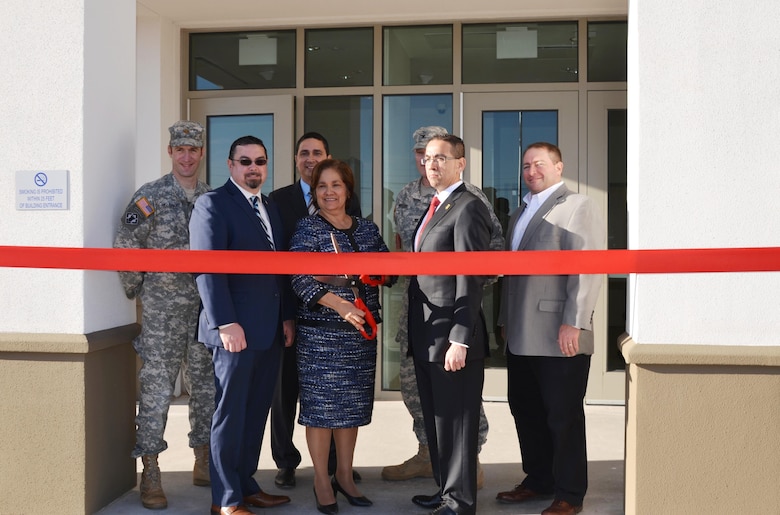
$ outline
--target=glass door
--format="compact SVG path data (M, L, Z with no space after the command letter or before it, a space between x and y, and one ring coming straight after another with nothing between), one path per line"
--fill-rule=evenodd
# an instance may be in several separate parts
M609 249L627 249L627 115L625 91L594 91L588 93L588 137L587 156L588 176L586 193L601 205L607 222ZM627 295L627 275L610 275L606 279L594 317L594 324L599 329L594 355L592 359L586 401L593 404L623 404L625 400L625 363L617 347L618 338L625 330Z
M523 148L536 141L550 141L561 148L566 166L564 174L567 186L576 191L580 190L578 134L578 91L567 92L489 93L464 93L463 106L463 137L467 150L467 167L463 178L482 188L493 205L496 214L504 227L505 234L510 214L519 206L519 202L526 191L519 174ZM490 339L491 356L486 363L485 382L482 396L488 400L506 400L507 390L504 344L496 325L499 307L502 279L486 288L483 303Z
M191 100L191 119L200 123L206 128L206 159L202 165L201 178L215 188L225 183L229 176L227 161L230 146L237 138L247 135L255 136L261 139L267 147L269 162L268 171L269 175L262 187L262 193L267 194L277 188L293 183L294 165L293 97L286 95L277 96L216 98Z

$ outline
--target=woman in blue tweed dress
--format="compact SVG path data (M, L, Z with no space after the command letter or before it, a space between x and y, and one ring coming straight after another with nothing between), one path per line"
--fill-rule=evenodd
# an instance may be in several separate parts
M306 437L315 472L314 487L318 511L325 513L337 513L336 492L341 492L352 505L369 506L372 502L359 492L353 480L352 467L358 427L369 424L372 416L377 351L376 340L366 340L358 330L365 324L365 312L356 307L354 293L349 286L339 284L338 276L316 276L301 274L292 276L292 287L302 301L299 308L297 323L297 359L300 387L300 406L299 423L306 426ZM333 253L332 233L343 252L388 252L387 248L376 225L368 220L347 215L345 209L349 197L354 194L354 177L348 165L341 161L329 159L320 162L313 171L312 180L318 214L300 220L290 243L290 251ZM377 323L381 322L378 287L358 283L361 297ZM328 476L327 466L331 435L336 443L337 469L332 481Z

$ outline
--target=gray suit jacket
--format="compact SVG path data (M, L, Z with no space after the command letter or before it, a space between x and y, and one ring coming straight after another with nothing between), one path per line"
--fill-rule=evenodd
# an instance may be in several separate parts
M592 318L602 281L603 275L535 275L531 276L504 276L499 324L505 326L508 351L515 355L544 356L562 357L557 341L559 327L564 324L580 328L579 354L593 354L594 348ZM562 184L540 207L531 220L521 240L518 250L604 250L606 243L606 232L604 223L597 206L586 195L576 194ZM507 250L516 250L510 248L514 229L525 205L513 212L510 220L506 239Z

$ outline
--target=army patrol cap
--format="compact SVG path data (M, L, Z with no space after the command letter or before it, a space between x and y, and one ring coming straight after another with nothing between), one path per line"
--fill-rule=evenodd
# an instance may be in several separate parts
M172 147L188 146L197 147L203 147L203 137L204 129L199 123L185 120L180 120L168 129L171 136L169 145Z
M413 138L415 142L413 150L424 149L429 141L434 137L439 136L444 136L448 135L448 131L444 127L436 126L425 126L417 129L413 134Z

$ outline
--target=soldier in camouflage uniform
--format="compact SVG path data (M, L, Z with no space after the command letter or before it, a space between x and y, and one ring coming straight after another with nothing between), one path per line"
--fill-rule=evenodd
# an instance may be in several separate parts
M405 480L417 477L433 477L433 476L413 360L411 356L407 356L408 340L408 296L404 294L399 319L399 329L395 338L400 346L400 387L403 400L413 419L413 429L419 443L418 453L400 465L383 467L382 477L387 480ZM412 251L416 227L421 217L424 216L436 191L428 182L422 160L427 142L435 136L447 135L447 131L444 127L431 126L418 128L413 134L415 159L421 177L407 184L396 196L393 216L396 230L396 245L399 250ZM502 226L495 214L492 206L482 190L464 181L467 189L481 199L488 208L492 222L492 227L490 246L491 250L504 250L504 242ZM484 411L480 406L479 443L480 451L487 438L488 424ZM484 473L478 460L477 486L482 489L484 482ZM409 277L402 277L399 282L405 293L409 283Z
M134 347L143 362L138 375L140 394L136 424L136 444L130 456L142 459L144 467L140 487L142 505L150 509L167 508L167 500L161 486L157 455L168 447L163 437L176 378L183 367L185 386L189 392L190 444L195 454L193 484L200 486L209 486L209 445L211 420L214 410L215 385L211 357L205 346L195 340L200 303L198 291L192 275L187 273L119 272L121 282L128 298L140 297L142 305L142 332L134 341ZM171 136L168 152L172 160L172 171L159 179L145 184L134 194L123 215L114 242L114 248L144 248L185 250L189 248L189 219L195 200L211 188L197 179L198 167L203 157L203 128L195 122L179 121L169 129Z

